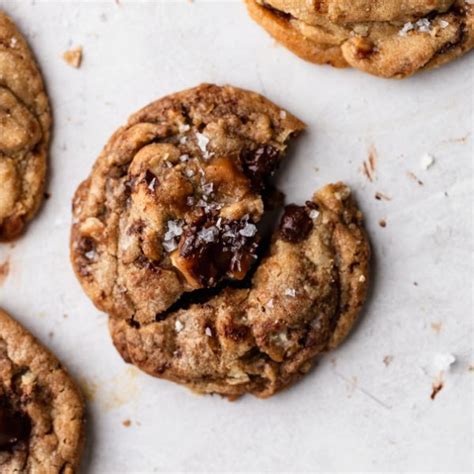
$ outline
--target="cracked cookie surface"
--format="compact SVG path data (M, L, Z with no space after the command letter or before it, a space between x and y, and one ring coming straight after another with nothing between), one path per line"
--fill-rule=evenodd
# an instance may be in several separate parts
M71 474L77 471L82 450L84 431L84 410L82 398L73 382L58 360L24 328L0 309L0 472L5 473Z
M257 94L235 88L205 85L158 100L132 116L127 125L114 134L97 160L90 177L79 186L73 202L74 217L71 236L71 258L76 274L95 306L109 313L111 338L124 359L152 375L181 383L200 393L218 393L232 398L248 393L267 398L308 371L316 355L337 346L349 332L365 299L368 277L369 246L362 228L361 215L352 201L349 188L341 183L326 187L304 206L287 206L268 253L265 249L262 225L272 192L268 181L281 160L289 140L305 127L299 120Z
M90 176L77 190L74 200L74 218L71 241L71 257L75 271L85 290L98 308L114 316L143 323L155 320L185 293L215 286L224 279L242 280L255 260L259 237L258 226L263 213L266 183L279 164L290 137L300 132L304 126L300 121L257 94L231 87L203 85L154 102L131 117L127 125L115 133L97 160Z
M19 236L24 230L25 226L33 217L42 202L46 170L46 165L50 134L51 120L50 111L41 76L28 45L13 23L4 13L0 11L0 184L0 241L11 240Z
M302 58L315 63L344 67L350 66L380 77L393 78L405 78L419 71L439 66L468 52L474 45L474 6L463 0L449 1L443 0L433 1L417 0L401 2L376 2L365 0L350 2L343 0L308 2L304 0L245 0L250 14L254 20L266 29L273 37Z
M116 318L110 318L110 330L115 344L124 359L150 374L184 384L198 393L219 393L232 399L248 392L264 399L295 382L311 369L318 355L336 347L344 340L358 317L367 293L370 253L368 241L362 228L362 216L352 200L350 189L341 183L323 187L305 206L287 206L269 251L258 266L249 285L243 288L225 288L215 296L210 296L203 302L188 305L168 313L165 319L137 326Z

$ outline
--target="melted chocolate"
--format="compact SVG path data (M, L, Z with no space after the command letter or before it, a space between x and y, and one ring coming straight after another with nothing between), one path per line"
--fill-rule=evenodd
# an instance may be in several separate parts
M270 145L263 145L255 150L242 152L241 157L242 166L245 173L250 179L253 185L257 189L261 189L266 187L266 182L273 174L279 165L280 151L272 146Z
M14 412L5 400L0 400L0 451L9 450L19 442L28 440L31 430L31 420L27 415L20 412Z
M313 223L307 212L305 207L294 205L287 205L286 207L280 223L280 234L283 240L293 243L298 243L305 239L313 227Z
M246 220L232 221L222 219L216 220L215 216L207 214L203 216L200 220L186 229L183 234L180 245L180 255L186 258L190 272L203 286L213 286L222 278L228 275L238 279L247 272L256 249L256 235L243 235L248 225L254 226Z

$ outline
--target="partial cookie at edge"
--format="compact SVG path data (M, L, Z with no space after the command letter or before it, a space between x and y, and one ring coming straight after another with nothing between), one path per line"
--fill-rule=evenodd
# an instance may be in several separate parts
M84 408L82 398L76 386L58 360L17 322L0 309L0 405L2 420L2 432L0 437L8 448L0 452L0 469L2 473L25 472L74 473L79 465L84 436ZM17 427L21 422L22 430Z
M23 233L26 225L33 217L42 202L46 171L46 166L50 135L51 119L49 106L40 72L25 40L13 23L4 13L0 11L0 181L2 185L0 189L0 242L14 239Z

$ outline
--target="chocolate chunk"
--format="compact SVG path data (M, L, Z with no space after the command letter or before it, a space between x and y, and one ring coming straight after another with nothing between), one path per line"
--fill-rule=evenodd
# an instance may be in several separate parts
M226 276L236 279L243 279L254 259L257 246L256 242L258 238L256 226L247 219L232 221L219 218L211 214L206 214L200 220L186 229L181 237L179 249L180 258L175 261L179 269L189 280L198 282L200 286L213 286L221 279Z
M247 150L241 154L241 160L243 169L245 173L250 179L253 185L257 190L266 187L266 181L273 175L279 164L280 151L271 145L263 145L253 151Z
M10 450L16 443L27 440L30 434L31 428L31 420L26 414L13 411L6 401L5 399L0 402L0 450Z
M283 240L293 243L298 243L305 239L312 229L313 225L312 221L308 215L305 207L294 205L288 205L286 207L280 223L280 234Z

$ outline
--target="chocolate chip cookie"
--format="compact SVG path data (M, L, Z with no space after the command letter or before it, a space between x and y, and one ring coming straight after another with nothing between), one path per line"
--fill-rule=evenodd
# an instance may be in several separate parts
M450 61L468 52L474 45L474 5L464 0L418 0L377 2L366 0L349 1L345 0L308 1L304 0L245 0L251 16L276 39L305 60L320 64L329 64L336 67L353 67L377 76L389 78L405 78L419 71L433 68Z
M84 411L82 399L76 387L58 360L18 323L0 309L0 472L7 474L12 473L74 473L79 464L83 441L84 429Z
M304 129L302 122L258 94L226 86L203 85L154 102L131 117L127 125L114 134L95 163L91 176L78 187L73 204L74 219L71 236L71 260L83 288L98 308L109 313L112 339L125 360L153 375L182 383L200 393L218 393L233 398L247 392L266 398L307 372L316 354L340 344L355 320L365 297L368 279L369 247L362 229L361 216L350 198L350 191L343 183L326 187L304 206L288 206L268 253L263 215L271 207L275 193L269 180L283 158L289 140Z
M42 201L46 170L46 165L50 134L51 120L50 111L41 76L28 45L13 23L4 13L0 11L0 191L0 241L11 240L19 236L38 209Z

